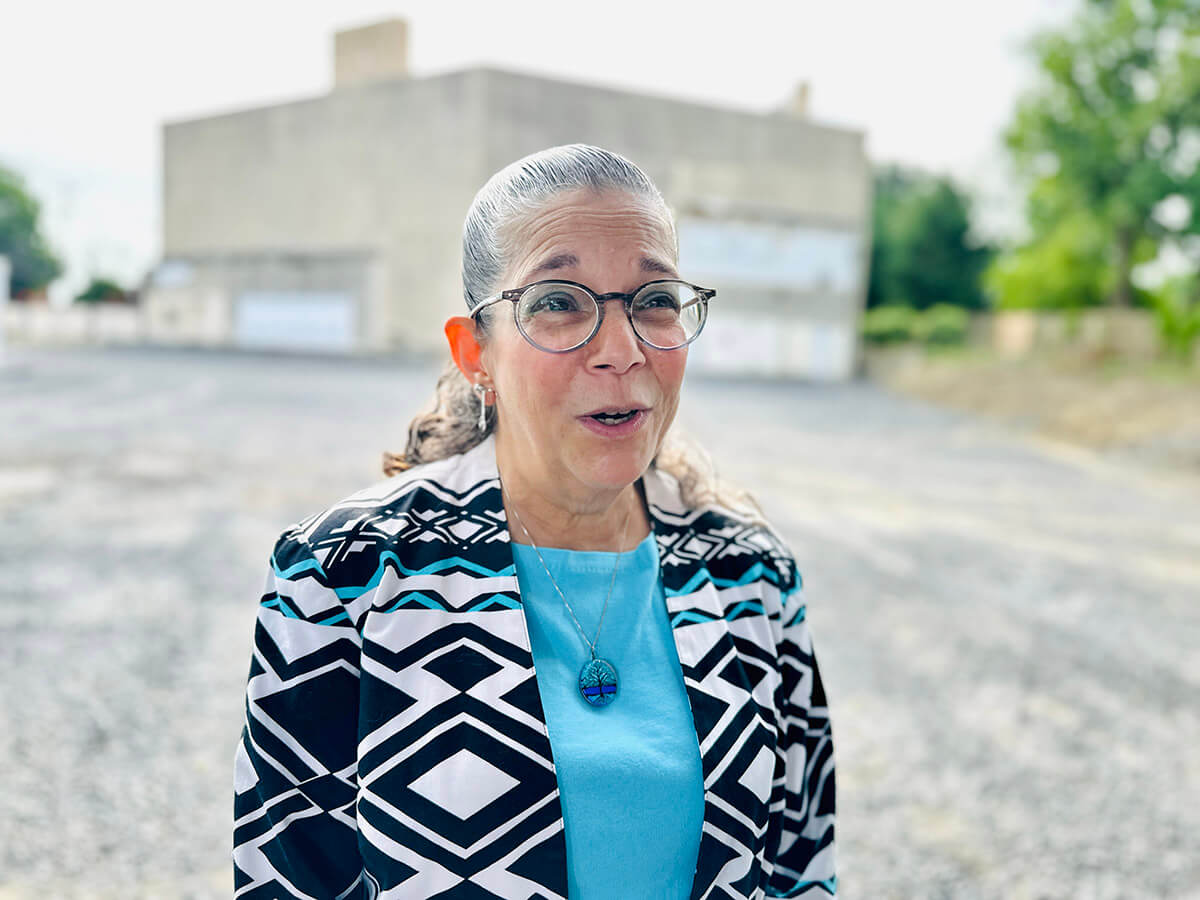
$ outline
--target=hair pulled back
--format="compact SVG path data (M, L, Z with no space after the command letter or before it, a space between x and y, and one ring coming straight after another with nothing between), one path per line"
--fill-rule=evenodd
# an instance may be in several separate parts
M585 143L548 148L518 160L495 173L477 193L466 215L463 232L462 267L463 297L469 311L500 288L499 281L517 249L513 244L514 231L563 193L587 188L595 192L620 191L642 200L661 216L677 254L677 238L673 217L662 195L644 171L623 156ZM489 416L485 430L478 429L478 401L468 382L451 359L439 376L431 403L410 423L404 454L384 453L383 471L388 477L415 466L465 452L486 439L495 429L495 414ZM671 430L653 464L678 478L685 502L717 501L759 517L757 505L749 495L718 482L707 454L693 442L681 439ZM476 317L477 335L485 338L492 324L493 306Z

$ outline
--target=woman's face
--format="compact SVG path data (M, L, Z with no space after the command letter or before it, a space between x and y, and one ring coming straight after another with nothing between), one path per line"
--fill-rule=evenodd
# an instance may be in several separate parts
M524 484L582 500L629 485L645 472L675 416L687 357L687 347L662 352L638 341L619 300L608 301L600 330L587 345L565 354L546 353L530 345L517 330L510 303L497 303L491 331L480 356L495 388L498 413L497 452L508 468L516 467ZM548 278L582 283L596 293L632 291L652 279L677 278L673 242L666 224L645 202L621 192L598 193L587 190L564 194L515 229L510 238L516 250L500 286L505 290ZM596 411L642 409L630 422L614 427L590 418Z

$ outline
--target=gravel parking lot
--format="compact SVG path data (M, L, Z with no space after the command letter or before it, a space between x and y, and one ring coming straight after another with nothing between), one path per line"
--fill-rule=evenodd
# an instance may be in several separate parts
M752 489L791 544L804 573L812 627L830 701L838 766L839 897L865 898L1200 898L1200 490L1085 451L1066 449L888 393L866 381L833 386L689 377L679 422L709 447L723 475ZM233 760L256 606L273 540L288 524L382 477L381 450L403 448L407 421L430 395L436 367L416 362L321 359L178 350L10 350L0 373L0 582L0 773L0 898L201 898L229 896Z

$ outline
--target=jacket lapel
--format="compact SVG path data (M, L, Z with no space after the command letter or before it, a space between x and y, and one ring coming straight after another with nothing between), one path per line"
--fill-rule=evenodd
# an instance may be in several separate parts
M652 468L644 480L658 546L666 602L700 749L705 795L704 822L692 898L698 900L718 885L738 896L752 896L760 884L761 856L768 816L767 804L774 772L776 732L763 715L761 703L770 706L769 666L764 664L762 603L753 598L753 585L761 576L758 554L746 542L748 526L714 512L686 508L673 478ZM722 590L732 589L728 604L723 599ZM754 663L745 653L761 658Z

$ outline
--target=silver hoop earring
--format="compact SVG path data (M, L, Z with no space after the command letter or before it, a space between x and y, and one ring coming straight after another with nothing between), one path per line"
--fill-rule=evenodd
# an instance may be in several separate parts
M478 383L473 386L474 391L478 397L480 402L480 410L479 414L478 427L480 431L485 431L487 426L486 418L487 408L485 397L485 393L494 393L493 388Z

